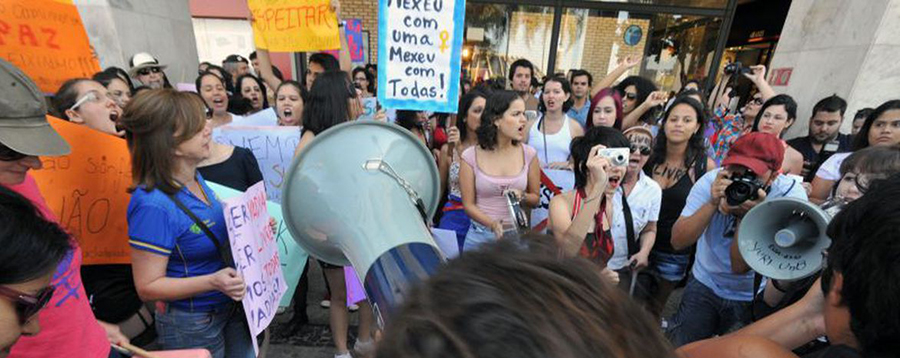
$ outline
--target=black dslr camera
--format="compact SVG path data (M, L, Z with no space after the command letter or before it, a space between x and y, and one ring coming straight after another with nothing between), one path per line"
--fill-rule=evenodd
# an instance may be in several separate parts
M723 72L727 75L732 75L748 74L752 72L751 68L743 66L741 62L734 62L732 63L728 63L724 68Z
M755 174L747 170L745 173L741 174L734 173L731 177L732 183L726 188L725 193L726 201L729 206L737 206L749 200L754 200L758 198L758 190L764 187Z

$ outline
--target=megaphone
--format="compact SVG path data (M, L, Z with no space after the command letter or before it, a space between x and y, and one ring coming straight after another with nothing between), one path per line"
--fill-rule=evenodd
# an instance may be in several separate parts
M832 214L809 202L793 198L779 198L765 201L751 209L744 217L739 228L738 242L740 254L748 265L759 274L777 280L795 280L810 276L823 267L824 251L831 245L831 240L825 233Z
M334 265L353 265L377 316L383 325L393 307L401 302L404 294L411 286L431 275L444 260L427 225L437 209L441 193L438 172L432 154L415 136L399 126L373 121L342 123L319 134L291 164L284 183L282 206L287 227L300 246L314 257Z

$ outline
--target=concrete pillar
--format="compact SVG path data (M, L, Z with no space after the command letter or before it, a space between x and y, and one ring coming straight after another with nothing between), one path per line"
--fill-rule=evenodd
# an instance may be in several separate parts
M771 77L781 69L793 69L787 85L773 85L776 92L791 95L798 103L798 121L789 130L785 138L804 136L808 134L808 122L813 107L818 100L835 93L849 101L841 132L849 133L853 116L857 110L866 107L875 107L887 100L900 98L900 60L897 56L900 52L900 0L793 0L770 67L769 83L777 82Z
M163 64L168 65L166 73L171 83L186 82L192 83L197 75L198 57L188 0L145 1L141 0L75 0L87 33L103 68L114 66L129 70L128 62L132 55L139 52L147 52L153 55Z

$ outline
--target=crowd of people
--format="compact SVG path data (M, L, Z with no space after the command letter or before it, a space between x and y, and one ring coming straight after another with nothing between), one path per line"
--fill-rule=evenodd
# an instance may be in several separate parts
M807 136L784 141L785 130L805 119L790 94L777 94L766 82L766 67L754 65L744 77L755 86L743 99L726 73L712 89L690 80L674 94L661 91L651 79L633 75L620 79L641 63L628 57L602 78L581 69L537 79L534 65L522 58L509 65L508 77L477 83L462 80L457 114L379 110L375 120L392 122L410 131L433 153L444 198L432 226L455 232L460 255L414 291L382 335L367 300L349 306L343 267L320 262L329 293L320 303L328 309L337 358L378 355L384 357L603 356L690 357L789 356L796 353L836 357L894 357L900 350L898 219L900 212L900 99L855 113L850 134L841 134L848 103L836 93L813 105ZM111 67L88 78L70 78L48 99L20 69L0 59L0 246L0 356L21 357L118 357L122 345L169 349L205 348L216 358L255 356L240 300L247 289L231 258L222 205L208 181L243 191L264 178L251 150L213 141L213 132L226 125L291 126L301 133L295 157L324 131L362 116L362 100L377 96L376 66L351 68L348 52L311 54L301 82L285 79L262 48L249 56L230 55L220 64L200 63L193 91L176 91L165 74L166 65L147 52L131 56L128 70ZM47 114L126 141L132 163L127 217L131 264L82 265L80 245L61 228L28 172L42 168L41 157L64 156L71 148L47 122ZM762 202L783 196L841 209L827 230L834 244L827 252L827 266L811 277L793 281L768 279L753 271L736 247L744 215ZM308 322L309 260L294 296L290 334ZM349 311L359 311L359 331L355 345L348 341ZM728 193L729 186L741 180L756 190L739 199ZM684 288L673 316L663 313L673 291ZM513 201L527 213L526 228L509 210Z

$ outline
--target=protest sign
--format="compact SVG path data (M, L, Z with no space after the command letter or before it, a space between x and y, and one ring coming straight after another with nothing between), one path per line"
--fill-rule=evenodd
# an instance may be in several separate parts
M453 113L457 111L465 5L465 0L379 0L378 62L378 100L387 108L418 110Z
M248 0L248 6L253 17L254 42L257 48L267 49L274 52L299 52L328 50L340 48L339 31L336 16L332 9L330 0Z
M363 108L363 112L357 120L374 120L375 116L377 112L378 103L377 102L377 98L373 97L363 98L360 100L362 104Z
M71 145L71 153L65 156L51 157L40 157L44 168L31 172L44 196L49 207L58 217L60 225L76 239L83 250L84 264L126 264L131 263L127 232L127 207L131 197L126 190L132 184L130 157L125 140L87 127L49 116L50 125Z
M295 290L307 262L308 255L297 243L291 235L284 221L281 206L271 201L267 201L267 209L270 216L276 220L276 227L275 240L278 244L279 256L282 270L286 283L287 287L279 305L282 307L289 307ZM207 184L213 191L219 200L225 200L242 195L241 192L219 184L207 181Z
M288 167L292 161L295 149L300 139L300 130L296 127L244 126L225 126L217 128L213 131L213 140L220 143L243 147L252 151L258 161L264 180L269 199L277 203L281 204L281 192Z
M364 48L362 28L362 21L359 19L345 19L344 33L349 49L348 48L351 62L358 64L362 64L366 63ZM339 51L337 50L322 51L328 53L339 59Z
M44 93L55 93L63 82L71 78L90 77L94 73L100 71L98 61L93 55L89 41L76 6L69 0L7 0L0 3L0 57L18 67L32 79Z
M247 288L242 301L256 353L258 354L258 346L256 337L266 329L276 314L279 302L285 293L286 285L278 252L278 244L270 224L264 183L260 182L252 186L243 194L223 201L223 209L231 248L237 270L243 278Z

